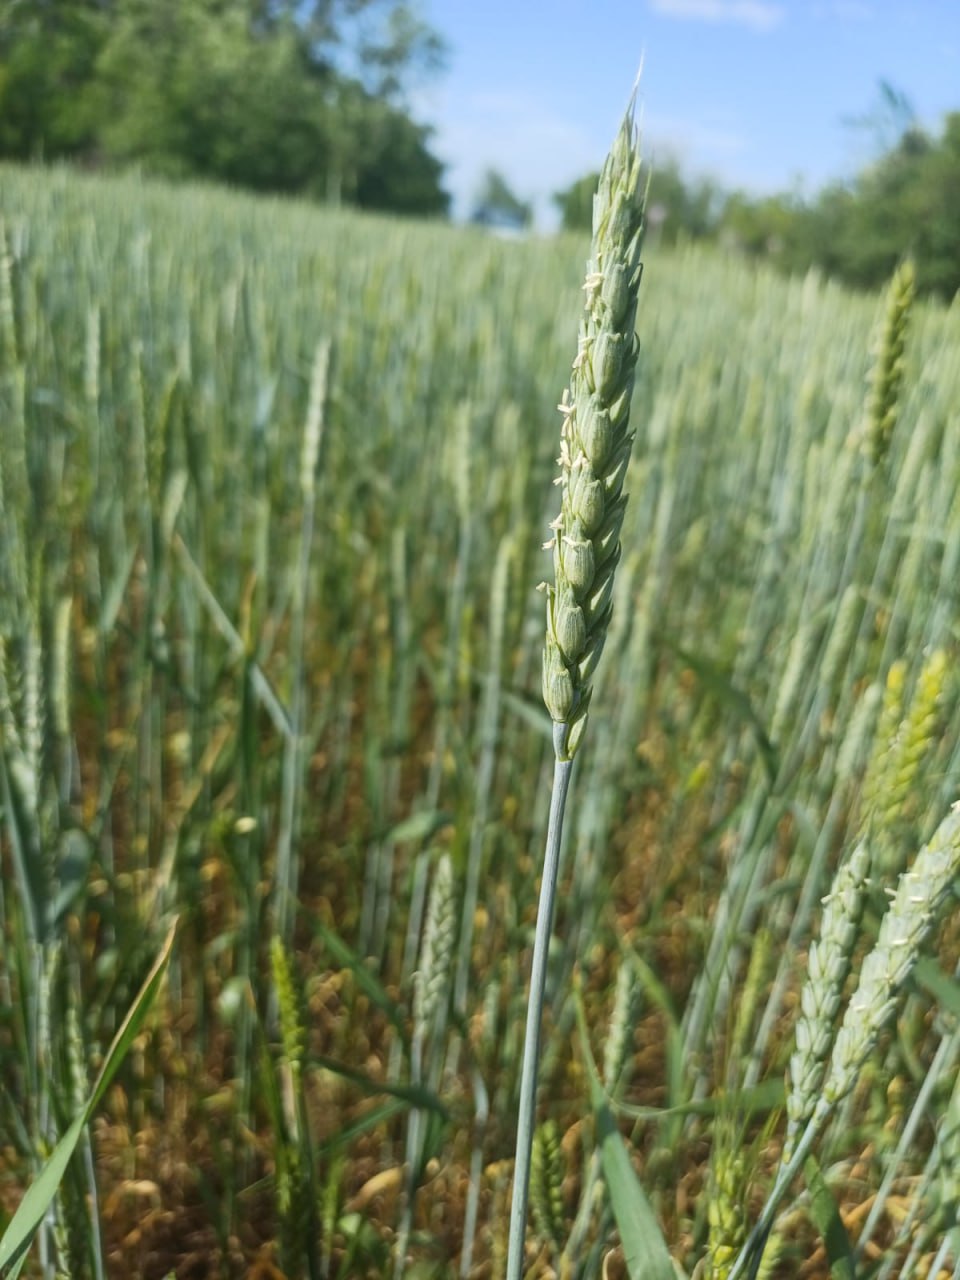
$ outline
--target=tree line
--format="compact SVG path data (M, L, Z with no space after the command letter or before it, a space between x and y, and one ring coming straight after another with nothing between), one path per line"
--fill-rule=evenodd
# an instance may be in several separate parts
M442 185L443 165L430 151L431 129L413 119L406 105L410 83L442 64L444 44L409 5L389 0L85 0L6 0L0 11L0 157L19 160L67 159L91 166L134 164L167 177L198 177L258 190L302 195L420 216L446 214L450 200Z
M441 162L430 151L432 130L412 117L408 102L411 85L444 65L444 41L402 0L11 0L0 0L0 158L28 161L66 159L95 168L136 164L160 176L195 178L418 216L444 216L450 211ZM792 193L761 197L726 191L709 179L690 179L672 159L654 166L648 200L648 232L667 244L683 239L709 240L796 272L814 265L856 286L873 287L887 280L903 254L913 255L920 290L950 299L960 288L960 114L948 114L938 134L919 127L904 96L882 82L880 110L865 120L883 137L877 158L848 182L832 184L809 199ZM489 225L529 226L532 210L491 170L476 197L472 219ZM555 197L564 228L589 229L597 174L588 174Z
M726 193L710 179L687 179L673 159L653 167L647 205L649 233L667 244L683 239L712 241L796 273L815 265L837 278L857 287L875 287L886 281L906 253L914 258L920 290L950 300L960 286L960 112L948 113L938 133L924 130L911 120L901 122L899 136L885 146L877 158L848 182L831 184L810 199L791 194L754 198L742 192ZM590 174L555 196L564 227L577 230L589 228L596 175Z

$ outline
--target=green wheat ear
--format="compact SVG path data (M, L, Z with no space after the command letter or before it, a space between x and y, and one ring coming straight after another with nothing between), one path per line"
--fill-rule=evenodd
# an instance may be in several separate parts
M629 111L602 170L594 206L593 246L584 287L586 297L570 384L559 407L563 417L560 458L561 513L553 523L554 584L547 587L547 620L543 670L543 699L556 726L557 758L572 759L585 729L593 676L610 624L614 575L621 553L620 534L626 502L623 486L634 435L628 428L638 348L634 327L640 278L645 190L633 111Z
M620 535L626 498L622 488L634 436L629 432L629 414L638 349L634 326L641 267L644 197L633 100L603 167L594 204L593 246L585 284L586 299L569 389L563 394L560 457L561 515L552 523L555 583L547 586L547 620L543 670L543 695L553 722L554 770L533 955L522 1064L506 1280L519 1280L522 1275L547 962L557 885L563 820L573 760L585 728L593 676L610 624L615 569L620 557Z
M284 1064L289 1067L298 1086L306 1055L307 1032L302 1013L301 999L289 954L280 938L276 935L271 938L270 949L270 959L272 975L277 997Z
M557 1249L562 1248L566 1233L564 1218L563 1182L565 1163L559 1127L555 1119L549 1119L539 1126L534 1135L532 1155L530 1196L535 1220L541 1237Z
M864 451L871 466L879 467L888 454L898 415L904 368L904 353L909 316L915 292L915 269L911 260L904 260L896 270L889 285L876 350L876 360L871 373Z

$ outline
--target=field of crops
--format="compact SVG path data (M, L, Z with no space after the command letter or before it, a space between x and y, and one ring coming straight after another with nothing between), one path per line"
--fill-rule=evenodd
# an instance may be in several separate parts
M504 1271L526 994L554 751L540 691L548 528L557 508L558 403L575 357L587 244L573 238L507 243L470 231L353 216L198 189L0 170L0 246L0 1229L88 1096L107 1050L176 917L178 925L162 988L70 1161L27 1268L45 1276L497 1277ZM956 1277L960 1172L960 931L951 884L902 883L931 916L890 944L909 954L895 980L851 995L901 874L926 842L958 859L950 813L960 793L960 313L912 303L902 276L889 299L852 296L815 275L787 282L717 254L647 245L640 298L633 451L611 627L571 788L550 964L526 1262L530 1276L641 1276L630 1242L641 1185L684 1276L725 1277L791 1148L800 1058L820 1094L843 1010L851 1077L774 1215L760 1276ZM824 926L821 962L838 935L832 984L794 1039L811 950L837 866L861 877L846 919Z

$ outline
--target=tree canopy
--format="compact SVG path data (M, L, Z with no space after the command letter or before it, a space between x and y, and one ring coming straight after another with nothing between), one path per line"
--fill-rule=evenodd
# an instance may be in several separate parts
M518 197L501 173L494 169L489 169L484 175L473 202L471 221L478 224L512 230L526 229L532 221L533 213L532 205Z
M430 151L431 129L413 121L405 105L410 83L440 65L444 46L410 5L391 0L163 0L18 0L0 16L0 156L18 159L72 158L99 164L134 163L163 175L211 178L254 189L307 194L405 213L444 214L450 201L442 186L443 167Z

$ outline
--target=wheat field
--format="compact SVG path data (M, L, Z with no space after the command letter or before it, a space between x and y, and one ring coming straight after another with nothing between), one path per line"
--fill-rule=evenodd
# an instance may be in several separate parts
M540 670L562 395L575 351L588 243L566 236L506 243L478 231L365 217L199 188L0 169L0 931L0 1231L83 1103L174 918L179 922L162 987L77 1144L26 1270L42 1276L501 1277L505 1261L526 995L554 753ZM787 281L712 250L657 248L645 247L622 558L561 852L524 1266L529 1276L648 1276L629 1243L639 1185L681 1275L727 1277L758 1219L769 1233L757 1276L957 1276L960 995L951 807L960 794L960 310L913 301L903 272L886 297L853 295L815 274ZM897 921L907 931L909 964L874 973ZM818 1096L836 1098L792 1167ZM903 921L919 898L930 918Z

